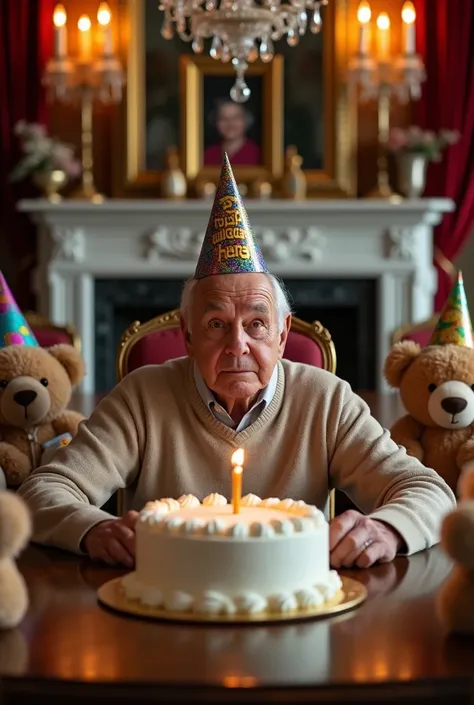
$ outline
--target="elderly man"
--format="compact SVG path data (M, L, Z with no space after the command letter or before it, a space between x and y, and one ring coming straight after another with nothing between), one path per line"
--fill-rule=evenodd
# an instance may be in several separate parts
M231 496L230 456L235 447L245 448L244 493L302 499L325 509L331 487L344 491L362 511L349 511L333 520L329 534L332 567L369 566L378 561L391 561L398 552L413 553L437 543L442 516L455 506L455 497L442 479L395 444L370 414L367 406L344 381L325 371L282 359L292 317L282 286L268 273L261 251L254 239L226 157L194 278L185 285L182 302L182 328L189 356L163 365L143 367L129 374L98 406L70 444L57 452L51 463L34 471L19 490L34 512L34 541L88 554L93 559L133 566L134 557L134 527L138 511L150 499L192 493L201 498L214 491ZM118 488L125 488L128 513L116 519L100 508Z

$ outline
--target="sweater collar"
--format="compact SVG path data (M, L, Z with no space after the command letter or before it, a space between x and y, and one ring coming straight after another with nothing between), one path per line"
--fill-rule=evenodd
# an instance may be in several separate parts
M278 366L276 364L271 377L267 386L260 391L254 403L245 416L251 416L254 418L260 414L272 401L276 391L278 379ZM203 401L207 407L214 415L217 409L226 413L224 409L221 409L220 405L212 391L207 387L195 361L193 361L193 374L196 387Z

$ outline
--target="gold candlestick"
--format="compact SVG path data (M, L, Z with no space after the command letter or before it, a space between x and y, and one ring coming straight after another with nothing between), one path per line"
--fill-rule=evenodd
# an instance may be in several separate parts
M81 139L82 153L81 157L82 171L81 186L72 194L72 198L89 200L94 203L102 203L105 197L97 191L94 184L93 167L93 92L91 87L85 84L80 87L81 111Z

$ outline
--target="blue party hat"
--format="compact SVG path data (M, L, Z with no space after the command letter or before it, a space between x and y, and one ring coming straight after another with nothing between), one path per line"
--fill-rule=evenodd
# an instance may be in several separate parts
M38 346L38 343L16 302L1 271L0 273L0 348L17 344L31 346Z
M242 201L227 154L225 152L220 176L208 225L204 238L194 277L199 279L213 275L220 274L263 272L268 272L264 257L251 229L247 213Z

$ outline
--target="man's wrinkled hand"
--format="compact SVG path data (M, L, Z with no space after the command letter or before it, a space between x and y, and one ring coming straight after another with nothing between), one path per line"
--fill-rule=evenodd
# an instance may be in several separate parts
M368 517L354 510L349 510L332 520L330 527L330 563L334 569L355 567L367 568L377 563L384 563L392 561L403 545L403 540L396 530L383 522Z
M101 522L92 528L86 535L83 541L84 548L91 559L104 562L110 565L123 565L129 568L134 567L135 555L135 526L139 513L135 511L130 511L121 518Z

